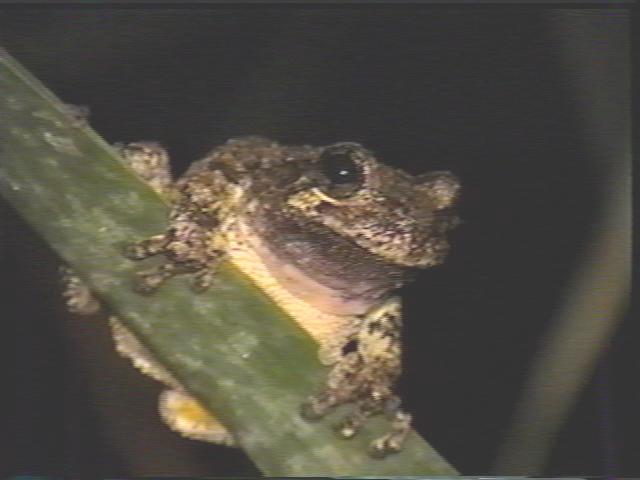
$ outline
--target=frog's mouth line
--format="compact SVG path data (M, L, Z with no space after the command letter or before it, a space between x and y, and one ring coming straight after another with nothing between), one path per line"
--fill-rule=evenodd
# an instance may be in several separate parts
M261 236L247 222L239 221L236 226L238 236L259 258L264 267L278 283L292 295L309 304L320 311L334 315L347 316L364 314L382 300L377 296L357 294L357 286L350 285L348 281L342 282L338 279L333 279L337 287L329 286L319 281L320 275L315 278L305 272L289 261L276 254L269 244L269 239ZM300 242L296 259L298 263L308 261L310 258L305 258L304 243ZM296 252L296 247L289 242L288 248L290 252ZM295 235L291 240L295 243Z

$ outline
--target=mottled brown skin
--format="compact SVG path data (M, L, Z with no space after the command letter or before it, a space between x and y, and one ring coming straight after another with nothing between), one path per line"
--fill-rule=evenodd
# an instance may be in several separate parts
M146 294L155 291L163 281L180 272L193 275L195 289L204 290L212 283L217 265L226 258L241 268L318 341L321 361L333 366L324 389L301 406L305 418L318 418L338 404L353 403L353 410L337 429L343 437L353 437L371 415L383 413L392 421L389 433L371 443L371 454L378 457L400 450L410 426L411 416L400 409L400 400L392 391L401 370L401 319L399 299L390 295L408 279L408 271L442 263L448 248L445 234L458 222L452 212L460 185L448 171L414 176L383 164L368 151L356 143L341 143L325 147L287 147L263 138L252 137L229 141L195 163L173 184L168 173L166 152L156 144L140 142L121 149L124 160L143 178L173 203L169 226L165 232L130 246L125 255L137 261L160 253L168 260L158 268L140 273L138 290ZM119 325L116 337L120 352L133 359L143 371L162 380L160 367L154 372L148 353ZM199 423L200 433L192 434L184 426L184 414L168 404L161 410L168 423L189 437L231 443L231 435L217 437ZM176 390L175 380L164 382Z

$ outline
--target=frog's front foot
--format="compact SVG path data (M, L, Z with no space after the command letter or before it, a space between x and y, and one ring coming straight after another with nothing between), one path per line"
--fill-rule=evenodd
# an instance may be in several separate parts
M222 255L216 257L212 255L208 262L191 259L187 254L183 254L177 247L177 242L169 242L165 234L154 236L148 239L126 246L123 253L126 258L137 261L143 260L155 255L164 254L168 257L166 262L153 268L137 272L134 288L138 293L149 294L154 292L168 279L180 274L191 274L193 278L192 289L197 292L205 291L211 286L214 280L216 268Z
M336 393L328 390L314 397L312 397L302 404L300 411L303 418L309 421L315 421L320 419L326 415L331 408L339 404L340 400Z
M167 237L163 234L156 235L144 240L126 245L123 251L123 255L128 259L137 261L146 259L164 252L168 241Z
M343 438L352 438L360 431L370 417L382 411L380 402L371 398L367 398L358 402L357 402L354 408L335 428L336 432Z
M212 285L215 272L214 268L207 266L196 265L167 262L157 267L137 272L134 287L135 291L142 294L149 294L153 293L167 280L177 275L186 274L191 274L193 277L191 288L196 292L202 292L208 289Z
M389 412L388 417L391 421L391 431L373 441L370 445L368 451L371 456L375 458L382 458L390 454L398 452L402 449L406 438L409 432L412 418L410 414L397 409L394 413Z
M335 427L336 432L341 438L350 439L357 435L371 417L378 414L384 413L391 423L390 429L387 433L371 442L368 452L373 458L382 458L390 454L400 451L410 430L411 420L411 415L402 411L400 407L400 400L396 395L381 396L373 392L369 397L359 401L355 404L354 409L339 423ZM302 405L301 413L304 418L310 421L318 420L324 416L334 407L343 403L347 403L350 399L340 394L339 390L328 389L316 396L312 397Z
M174 263L166 263L158 267L142 271L136 273L136 277L134 285L134 289L137 293L146 294L150 294L155 292L165 280L166 280L177 274Z

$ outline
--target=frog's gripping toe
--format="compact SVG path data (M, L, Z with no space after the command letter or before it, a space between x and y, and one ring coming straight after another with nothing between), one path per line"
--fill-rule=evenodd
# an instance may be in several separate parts
M402 450L411 425L411 415L401 410L399 398L395 396L384 398L370 398L356 403L352 411L333 427L336 434L345 439L350 439L356 436L369 420L373 416L383 413L390 422L390 430L384 435L371 442L368 449L368 453L371 457L379 459ZM345 402L327 392L310 398L301 406L301 416L308 421L316 421L324 417L327 412L337 405Z

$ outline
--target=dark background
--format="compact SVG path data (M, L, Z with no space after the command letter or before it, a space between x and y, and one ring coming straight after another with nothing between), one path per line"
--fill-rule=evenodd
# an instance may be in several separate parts
M457 174L463 183L462 224L452 236L452 251L445 265L424 272L404 292L406 315L406 367L400 391L420 433L465 475L488 473L509 422L532 355L555 310L559 307L591 230L602 189L602 157L588 145L576 84L591 81L590 71L568 66L565 38L605 74L596 88L613 106L602 124L615 125L624 115L614 107L629 101L623 88L628 74L627 20L625 11L490 7L367 6L320 7L296 5L182 8L0 8L0 43L64 101L91 107L90 124L110 142L157 139L171 150L174 172L179 175L189 163L229 137L258 133L286 143L320 145L344 140L361 142L390 164L415 173L444 168ZM2 279L3 352L8 356L10 378L3 382L11 406L3 410L1 433L9 472L101 476L134 475L248 475L257 473L241 451L184 440L163 426L154 411L159 386L136 372L112 350L104 317L82 318L66 313L59 292L56 257L5 203L0 203L0 272ZM599 368L564 425L544 473L548 475L639 474L637 430L631 423L639 406L637 349L628 322L622 324Z

